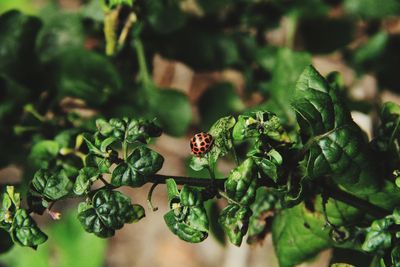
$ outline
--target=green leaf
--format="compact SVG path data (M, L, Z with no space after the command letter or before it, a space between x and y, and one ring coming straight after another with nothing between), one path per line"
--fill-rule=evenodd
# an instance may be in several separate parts
M38 142L32 146L29 156L30 161L35 168L46 168L50 167L51 162L55 159L59 152L60 148L59 144L55 141L51 140L44 140Z
M36 249L37 246L43 243L47 240L47 236L38 228L36 223L28 214L25 209L19 209L16 213L13 220L12 226L10 230L11 235L14 242L22 246L28 246Z
M172 209L164 215L164 219L169 229L182 240L193 243L197 243L202 241L208 236L209 222L202 198L201 194L197 189L184 185L181 191L178 191L175 181L172 179L168 179L167 182L168 197L170 205Z
M309 151L305 158L307 176L312 179L318 179L324 176L328 176L345 190L361 198L366 199L375 204L389 209L400 203L399 197L394 184L388 182L382 183L382 176L374 158L374 155L361 130L353 121L349 111L341 99L339 93L336 88L331 88L325 79L310 65L304 71L297 82L295 98L292 104L296 112L298 121ZM387 197L377 196L385 192L392 194L389 202Z
M389 39L389 37L387 33L383 31L377 33L368 39L368 41L355 51L353 55L352 54L352 58L355 64L363 66L368 66L368 64L374 64L377 58L383 53Z
M81 195L88 191L93 182L97 180L100 173L98 169L91 167L85 167L80 170L79 169L79 174L76 179L74 185L73 190L76 195Z
M213 137L213 143L210 151L206 154L208 158L208 164L211 169L213 169L218 159L219 158L224 156L228 154L228 152L232 149L233 145L232 136L232 130L236 122L235 118L231 116L227 116L220 119L213 124L208 133Z
M213 143L209 152L203 157L192 157L190 165L194 170L200 170L208 166L212 169L214 169L214 166L219 157L225 156L233 147L232 138L232 129L234 126L236 121L234 117L230 116L222 118L215 122L208 132L213 137Z
M311 63L311 58L308 53L300 52L295 52L286 48L282 48L277 53L275 66L272 72L272 80L265 89L266 93L270 94L270 98L266 105L262 108L276 112L278 117L285 123L294 121L295 115L290 106L291 100L294 95L295 85L299 76L307 65Z
M85 101L90 105L99 105L105 103L111 95L117 93L122 87L120 76L113 64L106 57L96 53L81 49L69 49L57 57L58 66L55 73L56 79L56 85L59 91L59 97L70 96L80 98ZM96 76L96 80L92 78Z
M179 191L176 183L175 180L170 178L166 180L167 191L168 199L170 206L172 203L172 201L179 199Z
M328 229L324 227L325 222L321 213L313 213L306 209L305 205L303 203L292 208L281 210L273 220L272 231L272 235L274 246L279 262L279 266L284 267L291 267L315 256L319 252L329 247L331 243Z
M200 231L192 227L186 223L184 222L179 222L177 219L173 210L171 210L164 215L164 219L166 224L170 230L170 231L176 235L181 239L187 242L196 243L202 242L208 236L207 232Z
M248 114L239 116L238 120L233 129L233 133L232 135L235 140L241 141L248 138L252 138L267 137L273 140L280 142L288 142L289 138L284 130L282 126L279 118L275 115L269 112L261 111L253 112Z
M85 39L83 26L79 16L76 14L56 12L46 17L45 23L38 35L35 48L37 54L42 62L49 62L67 50L73 48L83 48Z
M97 167L101 173L109 173L109 168L111 167L112 163L118 156L118 152L114 150L109 147L110 141L114 141L107 138L103 140L100 138L99 133L92 135L84 133L83 138L90 152L85 159L86 165L92 167Z
M21 198L20 194L15 192L14 190L14 186L6 186L5 188L1 190L0 195L0 228L3 228L7 230L11 227L11 224L13 220L13 217L15 213L20 207L21 202Z
M78 210L78 218L85 230L90 233L93 233L98 236L104 238L113 236L116 230L121 229L125 223L130 223L137 222L145 216L145 212L142 206L135 204L131 204L130 198L117 191L113 191L106 189L102 189L95 193L95 194L91 200L91 204L84 202L80 203Z
M389 248L391 245L392 237L389 231L389 227L394 223L392 219L386 216L385 218L373 221L372 225L367 230L367 234L364 241L362 245L362 249L367 252L373 252L381 249L382 250Z
M162 128L166 133L175 136L181 136L186 133L189 126L192 121L192 110L187 96L181 92L175 90L169 89L161 89L157 90L152 103L154 113Z
M400 247L398 246L396 246L396 247L392 249L391 254L391 259L393 266L394 267L399 267L400 265Z
M225 190L229 198L238 203L245 205L251 205L255 199L257 187L257 177L256 166L254 162L250 157L241 164L239 166L232 170L229 176L225 182Z
M68 195L72 191L73 184L68 177L66 173L63 169L53 170L39 169L35 174L31 182L30 187L30 191L34 194L45 197L50 200L57 200L62 198Z
M148 176L152 176L160 170L163 164L164 160L162 156L156 152L144 146L140 146L133 151L131 155L127 158L126 162L120 163L114 170L112 174L112 178L111 183L115 186L120 186L125 185L133 187L139 187L146 183Z
M96 120L96 126L101 135L108 137L113 137L117 139L122 142L135 143L133 142L139 141L143 143L148 143L151 137L157 137L161 135L162 131L160 127L153 121L141 119L136 120L134 119L122 118L124 119L110 119L108 122L102 119Z
M249 219L252 213L249 207L241 206L235 204L231 204L223 209L218 219L219 222L222 227L227 235L231 243L237 246L241 245L243 237L247 232L248 229Z

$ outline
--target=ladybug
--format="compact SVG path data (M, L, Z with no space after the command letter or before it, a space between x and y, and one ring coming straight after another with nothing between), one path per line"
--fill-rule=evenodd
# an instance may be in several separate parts
M213 143L213 138L210 134L201 132L194 135L194 137L190 140L190 144L191 150L194 155L198 157L202 156L209 151Z

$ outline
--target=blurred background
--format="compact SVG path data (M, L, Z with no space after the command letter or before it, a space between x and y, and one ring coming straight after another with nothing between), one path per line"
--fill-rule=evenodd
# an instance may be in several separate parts
M165 162L161 174L204 176L189 169L188 162L190 155L189 141L195 132L205 131L220 117L231 114L239 114L248 110L267 109L276 113L284 123L290 124L294 118L289 106L291 93L297 78L306 65L313 64L324 76L333 71L341 72L343 91L356 122L371 136L376 124L377 105L386 101L400 102L400 2L396 0L235 0L136 0L138 20L143 22L141 36L148 68L157 90L157 108L149 110L143 104L145 85L135 82L138 72L137 58L133 50L134 38L128 40L125 45L112 59L112 64L105 60L104 25L104 12L99 0L0 0L0 15L14 9L41 19L36 29L24 28L27 20L19 20L15 23L6 23L4 16L0 17L0 70L12 76L27 88L41 88L48 91L54 108L69 115L72 124L81 125L73 114L79 114L80 118L96 118L99 114L110 117L157 115L167 132L152 147L165 157ZM146 218L133 225L127 225L112 238L104 240L84 232L76 217L76 201L66 201L56 204L55 209L62 212L62 220L54 222L46 216L35 217L48 235L50 240L36 251L16 246L0 257L0 266L17 267L101 267L174 267L178 266L195 267L269 267L278 266L270 235L252 245L243 244L240 248L233 247L215 229L214 234L200 244L189 244L180 240L167 229L162 217L167 210L166 192L162 185L155 190L153 202L160 208L156 213L146 209ZM10 114L25 113L21 105L10 104L12 98L24 99L21 95L11 94L8 85L0 82L0 115L1 129L0 183L27 183L33 171L21 168L29 159L29 150L12 138L16 133L7 130ZM136 202L145 206L149 185L139 189L121 189ZM325 251L312 261L301 266L328 266L333 252ZM221 176L226 175L234 165L226 158L218 167ZM28 35L25 44L13 43L13 37ZM88 62L82 60L89 52L101 55ZM34 103L43 98L42 92L28 98ZM219 209L219 204L210 203L209 213ZM124 22L127 16L122 9L118 15ZM124 24L116 26L123 32ZM20 122L19 117L10 123ZM135 35L133 26L131 36ZM11 73L13 67L17 74ZM34 61L30 56L35 53Z

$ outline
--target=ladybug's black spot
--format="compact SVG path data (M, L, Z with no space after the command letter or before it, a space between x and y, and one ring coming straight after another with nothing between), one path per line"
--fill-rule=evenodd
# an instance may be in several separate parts
M193 150L195 152L199 152L198 148L194 147Z
M205 140L206 143L210 143L210 141L209 137L206 137Z
M200 150L201 152L205 152L205 148L203 147L201 147Z
M205 146L206 144L203 140L200 144L201 146Z

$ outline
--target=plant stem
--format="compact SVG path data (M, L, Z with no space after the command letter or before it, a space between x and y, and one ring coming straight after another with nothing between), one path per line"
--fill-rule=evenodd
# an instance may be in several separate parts
M137 55L138 59L139 71L139 79L144 85L147 91L149 86L152 86L152 82L149 74L147 65L145 55L143 44L139 38L134 39L134 45Z
M212 185L213 181L212 179L202 178L185 177L181 176L177 176L165 175L156 174L150 177L148 183L152 183L165 184L167 179L172 178L178 185L182 185L186 184L191 186L202 187L208 187ZM222 189L224 188L224 183L226 179L226 178L222 179L215 179L214 181L217 188Z
M118 8L114 10L109 10L105 11L104 28L105 29L103 29L106 41L106 54L107 56L111 56L115 53L117 41L116 30L118 22L118 17L120 9L121 8Z
M391 214L391 212L368 202L368 201L361 199L339 189L330 187L326 190L329 197L342 202L359 209L376 217L380 218L385 216ZM204 187L209 187L213 185L213 181L217 189L223 190L226 178L212 180L212 179L175 176L155 174L149 178L149 183L165 184L166 179L173 178L178 185L182 185L186 184L191 186Z
M137 17L135 13L133 12L132 11L126 20L125 24L118 39L118 45L120 49L123 45L124 45L128 35L129 31L134 23L137 21Z

